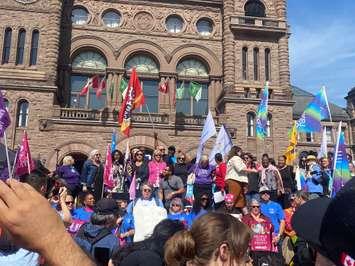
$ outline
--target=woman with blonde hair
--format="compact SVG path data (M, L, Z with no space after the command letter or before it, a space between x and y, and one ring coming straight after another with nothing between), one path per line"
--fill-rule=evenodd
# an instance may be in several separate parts
M228 214L216 213L209 213L202 216L194 222L190 230L185 230L175 233L167 242L165 246L165 261L168 266L196 266L211 265L209 266L235 265L252 266L252 261L248 253L249 242L251 238L251 234L250 230L247 226Z
M75 162L73 157L69 155L68 155L63 158L63 165L59 167L57 171L59 178L63 179L66 181L67 187L70 192L71 195L75 198L78 194L80 191L80 175L74 166L74 162Z
M155 150L153 154L153 156L152 160L148 163L149 175L148 179L149 183L153 186L154 189L153 193L157 196L159 185L163 171L166 167L166 163L163 159L160 150Z

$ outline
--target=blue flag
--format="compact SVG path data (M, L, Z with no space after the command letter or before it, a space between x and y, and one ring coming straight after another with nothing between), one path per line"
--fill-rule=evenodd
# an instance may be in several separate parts
M112 152L116 150L116 138L117 134L115 129L113 129L111 140L111 152Z
M224 156L229 152L233 145L232 141L229 134L228 133L225 128L223 124L217 136L215 144L209 156L209 160L210 164L214 165L216 164L214 158L215 154L220 153Z
M262 93L261 101L258 107L256 117L256 137L263 140L267 135L267 125L268 105L268 100L269 96L268 87L268 83L266 83Z
M0 137L3 137L5 132L5 131L10 124L10 117L5 105L3 98L3 96L1 90L0 91Z
M324 86L316 95L313 99L308 105L301 116L297 122L297 128L298 132L321 132L321 120L327 119L331 119L331 115L326 94Z

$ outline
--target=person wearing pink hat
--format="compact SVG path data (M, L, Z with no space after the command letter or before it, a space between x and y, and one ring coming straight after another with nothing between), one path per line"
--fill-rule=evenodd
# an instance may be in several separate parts
M224 198L224 203L217 211L217 212L221 212L227 214L229 214L238 219L241 220L242 214L239 208L235 207L235 197L233 194L229 193L230 194L226 194Z

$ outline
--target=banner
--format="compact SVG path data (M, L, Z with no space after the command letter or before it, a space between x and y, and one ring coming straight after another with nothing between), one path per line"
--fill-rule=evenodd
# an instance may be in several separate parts
M2 138L3 137L5 132L7 128L10 124L11 122L9 114L6 108L1 90L0 91L0 138Z
M21 144L16 161L15 172L17 176L28 174L35 169L35 163L32 159L31 157L28 139L26 130L24 133Z
M261 100L261 101L258 107L256 117L256 135L258 139L264 140L267 135L267 125L268 105L268 100L269 96L268 87L268 82L266 82L265 86L262 93Z

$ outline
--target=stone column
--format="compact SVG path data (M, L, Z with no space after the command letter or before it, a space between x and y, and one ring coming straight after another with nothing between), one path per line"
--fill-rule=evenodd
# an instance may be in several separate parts
M276 8L277 16L282 19L285 20L286 20L286 14L287 16L286 12L287 6L286 0L277 0L276 4Z
M279 39L279 64L280 82L280 86L287 96L291 97L290 75L289 66L289 56L288 35L287 35Z

